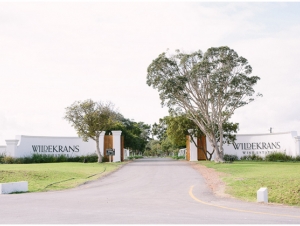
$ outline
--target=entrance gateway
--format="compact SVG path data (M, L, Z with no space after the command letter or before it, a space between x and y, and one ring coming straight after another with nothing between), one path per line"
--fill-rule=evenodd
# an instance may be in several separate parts
M20 157L30 156L34 154L60 155L73 156L82 156L87 155L96 154L96 142L90 138L86 143L79 137L67 137L33 136L19 135L14 139L6 140L6 146L0 146L0 154L17 158ZM105 135L105 131L100 132L99 141L100 151L103 156L107 156L105 149L115 149L115 155L111 157L113 162L117 162L122 161L129 156L128 150L124 149L124 138L125 137L121 136L122 131L112 131L112 135Z
M263 158L267 155L272 153L279 152L293 157L300 156L300 136L297 136L297 131L293 131L289 132L276 133L260 134L236 134L236 140L234 144L223 144L224 154L235 155L239 158L255 154ZM191 140L190 136L187 136L186 149L186 160L193 161L206 160L205 152L208 151L211 153L213 149L208 140L205 136L198 138L194 137L193 140L197 143L198 149L195 145ZM214 158L213 154L212 161Z

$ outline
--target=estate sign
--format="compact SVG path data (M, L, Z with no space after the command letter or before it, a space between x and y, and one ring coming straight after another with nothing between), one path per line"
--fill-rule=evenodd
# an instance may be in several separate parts
M114 156L115 154L115 149L106 149L106 155L109 156Z

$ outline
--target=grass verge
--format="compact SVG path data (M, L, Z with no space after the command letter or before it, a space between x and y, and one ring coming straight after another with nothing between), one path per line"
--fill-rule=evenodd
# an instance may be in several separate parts
M71 188L75 187L85 182L97 179L106 174L115 170L126 163L122 162L118 163L74 163L69 162L65 163L55 163L33 164L0 164L0 183L14 182L21 181L28 181L28 192L39 192L53 190L59 190Z
M226 192L231 195L240 199L248 201L257 201L257 190L262 187L268 187L268 194L269 202L283 204L300 206L300 163L286 162L268 162L240 161L229 164L216 164L215 162L200 162L198 163L204 165L207 167L216 169L217 171L226 173L226 176L221 177L227 186Z

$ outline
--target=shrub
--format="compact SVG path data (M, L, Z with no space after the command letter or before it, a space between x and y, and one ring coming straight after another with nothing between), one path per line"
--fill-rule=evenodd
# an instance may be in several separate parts
M225 154L224 157L225 162L230 162L237 161L238 160L238 156L236 155L231 155Z
M103 156L102 161L103 162L109 162L109 157L107 156Z
M86 162L97 162L98 158L99 157L95 154L88 155L84 156L73 156L69 157L65 155L58 155L58 156L43 154L34 154L31 156L27 156L18 158L14 158L9 156L4 156L0 157L0 163L11 164L20 164L39 163L46 163L65 162L83 162L85 158Z
M247 155L240 158L240 160L247 160L250 161L248 160L257 161L263 161L264 159L262 157L255 154L251 154L253 155Z
M139 159L144 157L140 155L136 155L132 157L136 158L134 159Z
M0 164L4 163L3 162L3 159L5 156L4 152L3 154L2 152L0 155Z
M279 161L277 162L283 161L281 162L290 161L294 161L297 159L292 157L293 156L289 156L284 153L279 152L275 152L275 153L268 154L265 159L267 161L271 161L275 162Z
M180 156L174 155L176 156L172 156L172 158L177 160L180 159L185 159L185 156Z
M9 156L6 156L2 158L2 162L5 164L11 164L15 163L15 159L14 158Z

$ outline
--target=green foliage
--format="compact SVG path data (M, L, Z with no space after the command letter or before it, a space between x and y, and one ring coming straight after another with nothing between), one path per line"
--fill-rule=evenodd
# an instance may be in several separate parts
M161 156L163 153L161 146L161 142L158 140L151 140L147 143L146 147L146 151L144 152L144 156Z
M245 160L250 161L248 160L253 161L263 161L264 159L258 155L254 154L250 155L246 155L240 158L240 160Z
M172 158L177 160L181 159L185 159L185 156L175 156L177 155L173 156Z
M103 162L109 162L109 157L107 156L103 156L102 161Z
M84 156L78 156L68 157L65 155L58 155L58 156L42 154L34 154L31 156L22 157L18 158L15 158L8 156L1 158L0 159L0 163L7 164L21 164L40 163L49 163L68 162L83 162L85 159L85 162L97 162L98 156L95 154L88 155Z
M240 56L232 49L226 46L216 47L209 48L204 54L199 50L188 54L183 53L178 50L172 56L166 53L162 53L148 66L147 73L147 84L158 90L162 105L169 107L170 112L182 112L186 114L209 139L216 153L216 161L223 161L222 145L227 142L224 142L224 125L230 118L236 109L245 105L253 101L254 90L253 87L260 78L256 76L250 76L253 70L245 58Z
M13 164L15 160L14 159L13 157L8 156L4 156L1 160L2 163L5 164Z
M87 141L92 138L96 143L96 152L98 156L98 162L102 162L102 156L100 152L99 143L99 136L102 131L108 130L115 126L119 119L118 117L119 115L114 109L114 104L110 103L95 102L90 99L81 102L77 101L70 106L66 108L65 118L75 129L79 137L82 137L83 141Z
M227 162L231 162L236 161L238 160L238 156L236 155L231 155L225 154L224 156L224 160Z
M284 162L291 161L297 161L297 159L299 159L298 161L300 160L299 157L300 156L296 156L299 158L293 158L292 156L289 156L284 153L278 152L274 152L276 153L273 153L266 155L265 160L267 161L271 161L275 162L280 161Z
M98 132L105 131L110 129L115 125L118 120L118 113L114 109L113 103L107 103L105 104L101 102L95 102L90 99L81 102L77 101L70 106L66 108L66 113L64 118L69 122L70 122L77 132L78 135L83 138L84 141L86 141L90 138L96 141L96 137L99 136Z
M300 156L294 157L287 155L284 153L278 152L274 152L276 153L272 153L265 156L265 158L263 158L260 156L255 154L249 155L244 156L239 159L242 160L246 160L259 161L276 162L287 162L294 161L292 162L299 161L300 161Z
M159 119L159 124L154 124L152 128L152 133L158 137L161 143L164 152L164 143L168 144L170 150L169 153L174 152L177 148L181 148L186 146L186 136L191 135L194 137L199 137L205 135L199 128L192 120L188 118L188 114L177 113L173 112L172 114L163 118ZM235 139L235 134L238 129L238 123L226 122L222 126L223 132L223 143L229 144L234 142L236 138ZM217 126L215 127L216 131L214 132L218 142L220 141L220 133ZM206 159L211 160L213 152L206 151Z
M120 113L119 116L120 121L114 126L109 130L108 129L107 133L111 131L112 130L121 130L122 132L122 136L124 136L124 147L133 151L134 152L143 152L145 149L146 145L150 138L149 139L150 133L150 128L151 126L142 122L136 122L132 120L124 118Z
M133 156L129 156L128 159L131 160L136 159L140 159L144 157L140 155L135 155Z
M158 139L158 140L162 141L162 140L166 139L167 135L166 131L167 129L166 121L165 119L166 117L162 118L161 119L160 117L158 125L157 123L153 123L151 131L152 135L156 136Z
M144 157L140 155L136 155L132 157L135 159L140 159Z
M179 147L185 147L186 145L186 135L193 135L193 136L198 137L202 135L203 135L203 133L196 125L193 121L188 118L186 114L176 114L178 115L173 115L167 116L164 118L166 122L167 126L167 135L171 142L175 145ZM194 130L192 134L191 134L187 131L190 129Z

